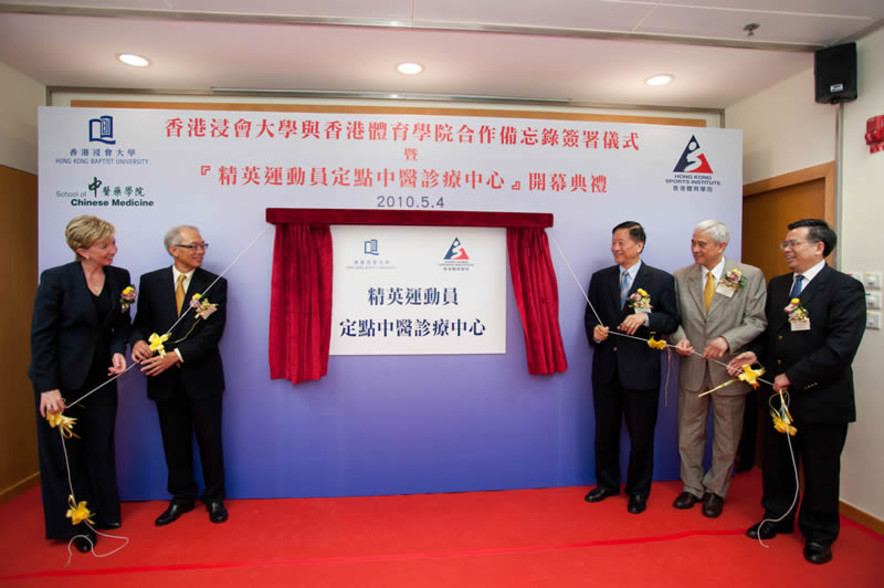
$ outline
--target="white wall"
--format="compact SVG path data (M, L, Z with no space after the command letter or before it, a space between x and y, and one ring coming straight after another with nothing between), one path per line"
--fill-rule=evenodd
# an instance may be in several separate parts
M726 128L742 128L744 139L744 182L749 183L831 161L836 159L836 107L814 103L813 68L811 62L807 70L759 93L726 110ZM844 141L842 167L843 189L839 206L839 257L842 269L853 271L884 271L884 255L877 236L880 231L880 219L884 217L884 153L870 155L863 139L866 118L884 113L884 64L880 57L884 52L884 29L858 42L858 100L844 105ZM867 330L854 364L858 419L849 429L846 447L842 457L841 499L879 519L884 519L884 462L881 458L881 449L884 445L884 399L880 370L876 369L884 352L884 335L879 331Z
M745 184L835 160L836 154L836 110L834 106L816 104L814 98L813 56L808 56L808 69L726 109L726 128L738 128L743 130L744 143L743 147L744 159L743 180Z
M38 138L38 107L45 105L45 86L44 86L0 62L0 111L3 115L0 119L0 164L9 167L36 174L38 158L37 142Z
M867 118L884 114L884 28L857 42L858 80L858 100L844 105L843 159L841 225L841 259L844 268L853 271L884 271L884 255L879 237L884 216L884 151L871 155L864 139ZM884 519L884 461L880 452L884 446L884 401L881 360L884 355L884 332L868 329L854 365L857 394L858 421L850 427L842 465L842 499L851 504Z

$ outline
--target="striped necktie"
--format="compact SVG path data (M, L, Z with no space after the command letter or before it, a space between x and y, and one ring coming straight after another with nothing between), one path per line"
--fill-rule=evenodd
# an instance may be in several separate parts
M800 294L802 290L802 283L804 279L803 275L800 274L795 276L795 278L792 289L790 293L790 299L797 298Z
M620 289L620 304L622 308L625 303L627 297L631 286L631 282L630 275L628 271L625 270L621 272Z

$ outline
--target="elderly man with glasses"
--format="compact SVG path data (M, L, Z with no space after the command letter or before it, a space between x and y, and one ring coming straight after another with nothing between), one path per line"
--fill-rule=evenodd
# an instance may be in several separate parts
M184 225L172 228L166 235L163 245L174 260L173 265L143 275L140 280L138 307L133 327L132 359L142 365L141 370L147 377L148 396L156 402L168 472L167 490L173 496L170 505L155 521L156 526L168 525L193 508L198 491L193 470L192 437L196 434L205 485L202 497L212 523L223 523L229 517L224 505L225 489L221 430L224 375L218 344L225 326L227 281L201 268L208 245L196 227Z
M806 219L789 224L789 231L780 246L791 273L776 277L769 283L766 307L768 328L753 345L753 350L737 356L729 365L729 372L735 375L743 365L761 360L767 371L765 378L772 380L774 392L787 391L795 430L794 437L778 432L771 426L764 427L763 452L763 495L764 519L746 531L749 538L769 540L780 533L792 533L797 504L796 477L793 468L793 457L800 462L804 475L804 493L798 514L798 525L805 538L804 558L811 563L822 564L832 560L831 545L839 534L840 457L846 438L848 423L856 420L853 379L851 365L864 333L866 313L865 294L860 282L828 266L824 260L836 246L836 235L823 220Z

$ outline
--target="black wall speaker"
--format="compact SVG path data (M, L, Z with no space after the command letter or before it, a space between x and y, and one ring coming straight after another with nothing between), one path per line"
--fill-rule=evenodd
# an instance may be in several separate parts
M856 43L848 43L823 49L816 52L814 64L815 82L815 101L819 103L835 104L855 100L857 95Z

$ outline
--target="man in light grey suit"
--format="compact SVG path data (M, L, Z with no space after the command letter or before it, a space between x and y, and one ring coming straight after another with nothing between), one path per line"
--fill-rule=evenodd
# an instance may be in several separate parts
M672 337L681 358L680 365L678 410L678 431L683 491L672 505L678 509L688 509L702 499L704 515L713 519L721 514L741 434L745 399L751 388L743 382L734 382L704 396L699 394L729 381L726 364L764 331L766 326L765 309L766 290L763 273L757 268L727 259L723 255L730 238L728 227L719 221L707 220L698 224L692 236L691 250L695 263L674 272L676 295L682 323ZM714 418L711 467L705 473L702 462L706 441L706 426L711 401Z

